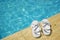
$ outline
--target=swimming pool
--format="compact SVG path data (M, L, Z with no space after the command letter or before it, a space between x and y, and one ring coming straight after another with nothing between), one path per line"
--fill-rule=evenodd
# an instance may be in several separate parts
M40 21L45 18L48 18L60 12L60 0L47 0L49 1L45 0L0 0L0 39L12 34L16 32L24 29L30 26L30 25L33 20L37 20Z

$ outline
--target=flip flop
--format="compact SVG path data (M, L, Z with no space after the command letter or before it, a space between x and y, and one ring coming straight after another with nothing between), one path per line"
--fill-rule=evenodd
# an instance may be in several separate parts
M42 22L42 28L44 35L50 35L51 31L50 29L51 29L50 25L51 25L50 23L47 19L43 19Z
M41 29L38 21L34 20L36 21L33 21L31 25L32 31L32 35L35 37L40 37L41 35L40 36L41 32L40 34Z

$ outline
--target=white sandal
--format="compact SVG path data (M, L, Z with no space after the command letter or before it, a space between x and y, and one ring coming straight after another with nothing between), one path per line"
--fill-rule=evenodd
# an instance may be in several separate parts
M47 19L43 19L42 22L42 28L44 35L50 35L51 32L50 28L51 30L50 25L50 24L48 20Z
M40 34L41 28L39 26L39 22L35 20L36 21L33 21L31 25L32 31L32 35L35 37L40 37L41 35L40 36L41 32Z

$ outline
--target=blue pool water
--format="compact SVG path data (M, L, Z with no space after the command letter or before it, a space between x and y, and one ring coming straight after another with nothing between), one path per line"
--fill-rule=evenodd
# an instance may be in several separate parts
M29 26L33 20L37 20L40 21L45 18L48 18L60 12L60 0L0 0L0 39L1 39L16 32L24 29L25 28L29 27Z

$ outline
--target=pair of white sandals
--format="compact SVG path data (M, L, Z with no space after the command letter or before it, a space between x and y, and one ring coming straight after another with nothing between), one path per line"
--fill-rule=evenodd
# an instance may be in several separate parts
M40 37L41 35L41 30L40 23L39 22L35 20L36 21L33 21L31 25L32 31L32 35L35 37ZM51 29L49 21L46 19L44 19L41 21L42 25L42 30L45 36L46 35L50 35L51 31L50 29Z

